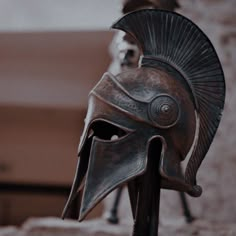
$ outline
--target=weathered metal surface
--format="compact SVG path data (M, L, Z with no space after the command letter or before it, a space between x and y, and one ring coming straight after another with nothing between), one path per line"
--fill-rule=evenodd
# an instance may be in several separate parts
M178 14L160 10L141 10L127 15L112 26L117 29L121 29L132 36L139 46L143 55L138 68L129 69L115 76L106 72L100 81L91 92L89 98L89 105L84 129L79 148L79 162L73 186L64 214L78 192L83 192L80 214L80 220L83 220L90 210L110 192L124 183L128 183L132 209L135 222L133 236L144 235L156 235L158 230L158 220L160 188L172 189L185 192L196 197L201 195L201 189L196 182L197 171L209 148L219 124L224 103L225 89L223 72L219 60L213 47L209 40L199 28L189 20ZM191 155L184 177L181 172L180 163L185 160L187 155Z

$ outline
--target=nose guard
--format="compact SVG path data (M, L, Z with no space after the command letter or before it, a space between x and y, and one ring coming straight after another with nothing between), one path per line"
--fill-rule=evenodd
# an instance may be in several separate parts
M63 212L62 219L66 216L71 204L78 194L79 192L83 192L82 201L80 207L79 221L82 221L91 210L108 194L116 188L121 185L140 175L145 171L147 159L147 152L145 151L147 147L148 135L145 143L143 139L138 142L133 142L137 135L144 135L144 133L140 133L137 131L129 130L124 128L126 134L123 136L114 140L103 140L93 135L87 135L92 125L88 125L82 136L79 148L79 157L78 164L72 187L71 192ZM121 150L130 150L128 153Z
M102 140L96 137L93 138L89 160L89 164L84 190L83 198L80 211L80 215L79 219L81 222L93 207L103 199L106 195L119 186L129 181L135 177L141 175L145 171L147 159L146 158L147 153L143 150L146 150L147 142L132 142L136 136L135 132L132 132L121 138L111 141ZM127 157L127 153L121 151L129 149L129 154Z

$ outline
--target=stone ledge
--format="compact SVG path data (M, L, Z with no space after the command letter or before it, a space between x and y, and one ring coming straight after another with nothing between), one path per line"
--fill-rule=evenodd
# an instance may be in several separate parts
M131 236L132 226L122 223L119 225L112 225L107 223L102 219L90 221L79 223L77 221L67 220L64 221L60 219L56 218L31 218L25 222L21 228L17 229L13 227L0 228L0 236L67 236L73 236L77 235L82 236ZM232 224L228 224L217 222L210 222L202 220L197 220L192 225L188 225L182 221L175 220L177 221L164 222L166 223L160 225L160 236L191 236L189 235L198 236L236 236L236 225Z
M0 226L0 236L13 236L18 235L18 231L19 232L17 228L13 226L7 226L9 227L5 227L1 228Z

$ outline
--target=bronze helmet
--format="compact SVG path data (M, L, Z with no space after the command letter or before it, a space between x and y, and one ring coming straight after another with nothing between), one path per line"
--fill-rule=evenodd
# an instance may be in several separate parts
M220 62L213 46L205 34L192 22L183 16L176 13L163 10L148 9L136 11L126 15L114 24L112 28L122 30L134 38L142 53L138 68L132 68L115 76L106 72L100 81L90 93L89 98L88 112L85 121L85 126L79 147L79 160L70 196L63 213L65 215L72 201L79 192L83 193L80 211L80 220L82 220L93 207L114 189L123 184L128 183L143 175L146 171L151 142L158 139L161 143L160 156L157 163L157 169L161 177L161 187L186 192L192 196L199 197L202 191L201 187L197 185L196 178L197 171L209 148L219 124L224 104L225 92L224 76ZM190 156L184 176L180 173L180 163ZM155 148L151 150L155 153Z

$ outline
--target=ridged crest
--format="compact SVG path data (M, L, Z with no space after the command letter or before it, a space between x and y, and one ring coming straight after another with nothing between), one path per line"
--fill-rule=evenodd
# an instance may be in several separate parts
M186 169L185 177L187 182L194 185L196 184L196 177L197 171L208 150L217 130L220 121L225 99L225 85L223 71L219 59L213 46L207 36L192 22L183 16L176 13L163 10L148 9L134 12L126 15L113 25L113 28L122 30L131 35L135 38L142 51L144 58L154 58L170 65L180 72L188 83L194 96L199 120L199 126L198 139Z

